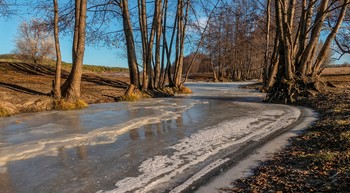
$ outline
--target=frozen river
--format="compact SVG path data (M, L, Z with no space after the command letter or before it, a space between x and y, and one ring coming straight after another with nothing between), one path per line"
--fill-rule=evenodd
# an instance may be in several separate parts
M77 192L180 192L188 187L194 181L212 170L229 161L228 155L232 155L244 145L261 140L272 133L291 124L297 120L301 113L299 109L291 106L265 104L259 103L264 95L248 90L238 89L239 83L214 84L206 83L191 83L187 85L194 91L194 95L183 95L172 98L149 99L137 102L128 102L92 105L86 109L78 111L58 111L29 114L24 114L8 118L0 118L0 192L14 192L18 193L35 192L66 193Z

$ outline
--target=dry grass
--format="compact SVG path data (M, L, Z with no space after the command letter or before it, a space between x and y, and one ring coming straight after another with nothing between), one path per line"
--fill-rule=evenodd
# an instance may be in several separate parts
M128 95L124 95L117 98L118 103L119 102L124 101L132 102L140 100L142 97L143 99L143 95L139 93L132 93Z
M61 99L62 100L55 100L54 103L54 109L57 110L73 110L87 108L88 106L88 104L81 100L77 100L74 102L69 102L65 100Z
M189 87L181 86L176 92L179 94L189 94L193 93L191 89Z
M331 75L349 75L350 73L350 67L328 67L324 69L322 75L326 76Z
M0 117L6 117L11 116L11 113L7 108L0 106Z
M49 94L51 92L53 76L51 73L54 69L48 68L42 74L32 69L35 67L29 63L25 70L22 65L17 63L4 63L0 62L0 104L7 109L10 109L11 115L20 113L44 111L53 109L54 104ZM125 91L125 86L122 84L127 85L128 77L123 75L123 73L119 76L112 73L91 73L87 74L83 74L83 78L81 86L81 99L88 104L97 103L102 103L115 102L116 97L123 95ZM65 107L67 109L74 108L76 107ZM109 74L113 74L113 76L106 76ZM2 114L7 114L9 113L2 112ZM65 81L64 77L61 82ZM36 66L39 68L42 66ZM46 75L45 72L49 72Z

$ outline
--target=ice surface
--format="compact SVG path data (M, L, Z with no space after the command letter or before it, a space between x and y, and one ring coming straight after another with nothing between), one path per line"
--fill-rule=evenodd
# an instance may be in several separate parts
M0 188L10 192L14 189L18 192L80 192L104 190L108 192L153 192L166 191L178 186L173 192L180 191L209 171L226 162L220 156L228 152L231 148L235 149L245 142L259 139L278 129L285 127L295 121L298 117L300 112L297 108L287 106L256 103L265 96L251 90L242 90L238 88L241 83L216 84L200 83L192 83L188 85L195 93L191 95L183 95L173 98L149 99L132 103L128 102L92 105L86 109L78 111L66 111L25 114L7 118L0 118L0 178ZM178 183L186 181L182 186Z
M107 127L101 127L86 133L76 134L62 135L55 136L55 134L63 131L59 124L53 124L51 123L30 128L27 133L13 135L8 137L8 139L16 141L15 138L28 138L29 135L40 136L44 138L41 139L19 144L5 146L0 148L0 174L7 170L4 168L7 162L32 158L39 156L56 156L59 148L63 147L66 148L70 148L83 145L96 145L109 144L115 142L120 135L124 134L133 129L139 128L145 125L160 123L161 121L172 120L178 118L185 111L193 107L193 105L202 104L202 102L198 100L190 100L190 102L185 104L179 105L175 103L165 103L165 105L155 106L143 106L131 107L130 110L149 109L157 110L157 114L152 116L144 116L137 118L115 125ZM158 100L151 103L155 104L163 102L162 100ZM141 102L140 105L149 105L149 102ZM51 134L55 137L46 138L47 134Z
M284 106L283 109L277 110L267 110L252 117L244 117L238 120L224 122L210 128L204 129L188 137L181 140L176 144L167 148L175 150L172 155L158 155L143 161L138 170L141 174L135 177L128 177L116 183L116 189L105 192L112 193L118 193L131 191L134 192L147 192L167 184L174 177L192 166L205 161L207 158L216 154L220 151L236 144L242 143L249 140L258 140L263 137L276 130L287 126L291 124L291 120L296 121L300 114L299 108L289 107Z

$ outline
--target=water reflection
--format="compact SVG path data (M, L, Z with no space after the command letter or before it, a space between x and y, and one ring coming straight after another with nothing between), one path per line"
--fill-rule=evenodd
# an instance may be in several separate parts
M129 130L129 135L131 140L138 140L140 138L139 134L138 129L134 129L130 131Z
M13 186L10 174L9 175L9 171L7 171L3 173L0 173L0 190L1 190L0 192L5 193L15 193L15 189L14 191Z

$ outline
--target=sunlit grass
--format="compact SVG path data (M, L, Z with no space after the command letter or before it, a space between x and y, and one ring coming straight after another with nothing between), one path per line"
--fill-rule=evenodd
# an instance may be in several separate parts
M103 66L95 65L85 64L83 65L83 69L84 71L97 72L127 72L128 70L127 68L113 67ZM31 62L19 58L19 56L15 54L2 54L4 55L0 55L0 62L7 62L11 63L18 62ZM40 62L41 65L56 66L56 61L51 59L46 59ZM63 62L62 63L62 69L68 71L70 71L72 65L71 63Z
M336 124L341 125L350 125L350 119L345 119L341 120L336 120Z
M340 136L340 137L342 141L347 141L345 142L350 143L350 131L345 131L347 132L342 132Z
M182 94L189 94L193 93L191 89L189 87L181 86L177 91L177 93Z
M11 116L11 112L7 109L4 107L0 106L0 117L6 117Z
M125 101L132 102L140 100L142 98L146 98L141 94L143 93L135 92L137 93L132 93L128 95L124 95L117 98L117 101L120 102Z
M87 108L88 106L88 104L84 102L85 101L79 99L74 102L69 102L63 99L59 100L55 100L54 103L54 109L57 110L73 110Z

